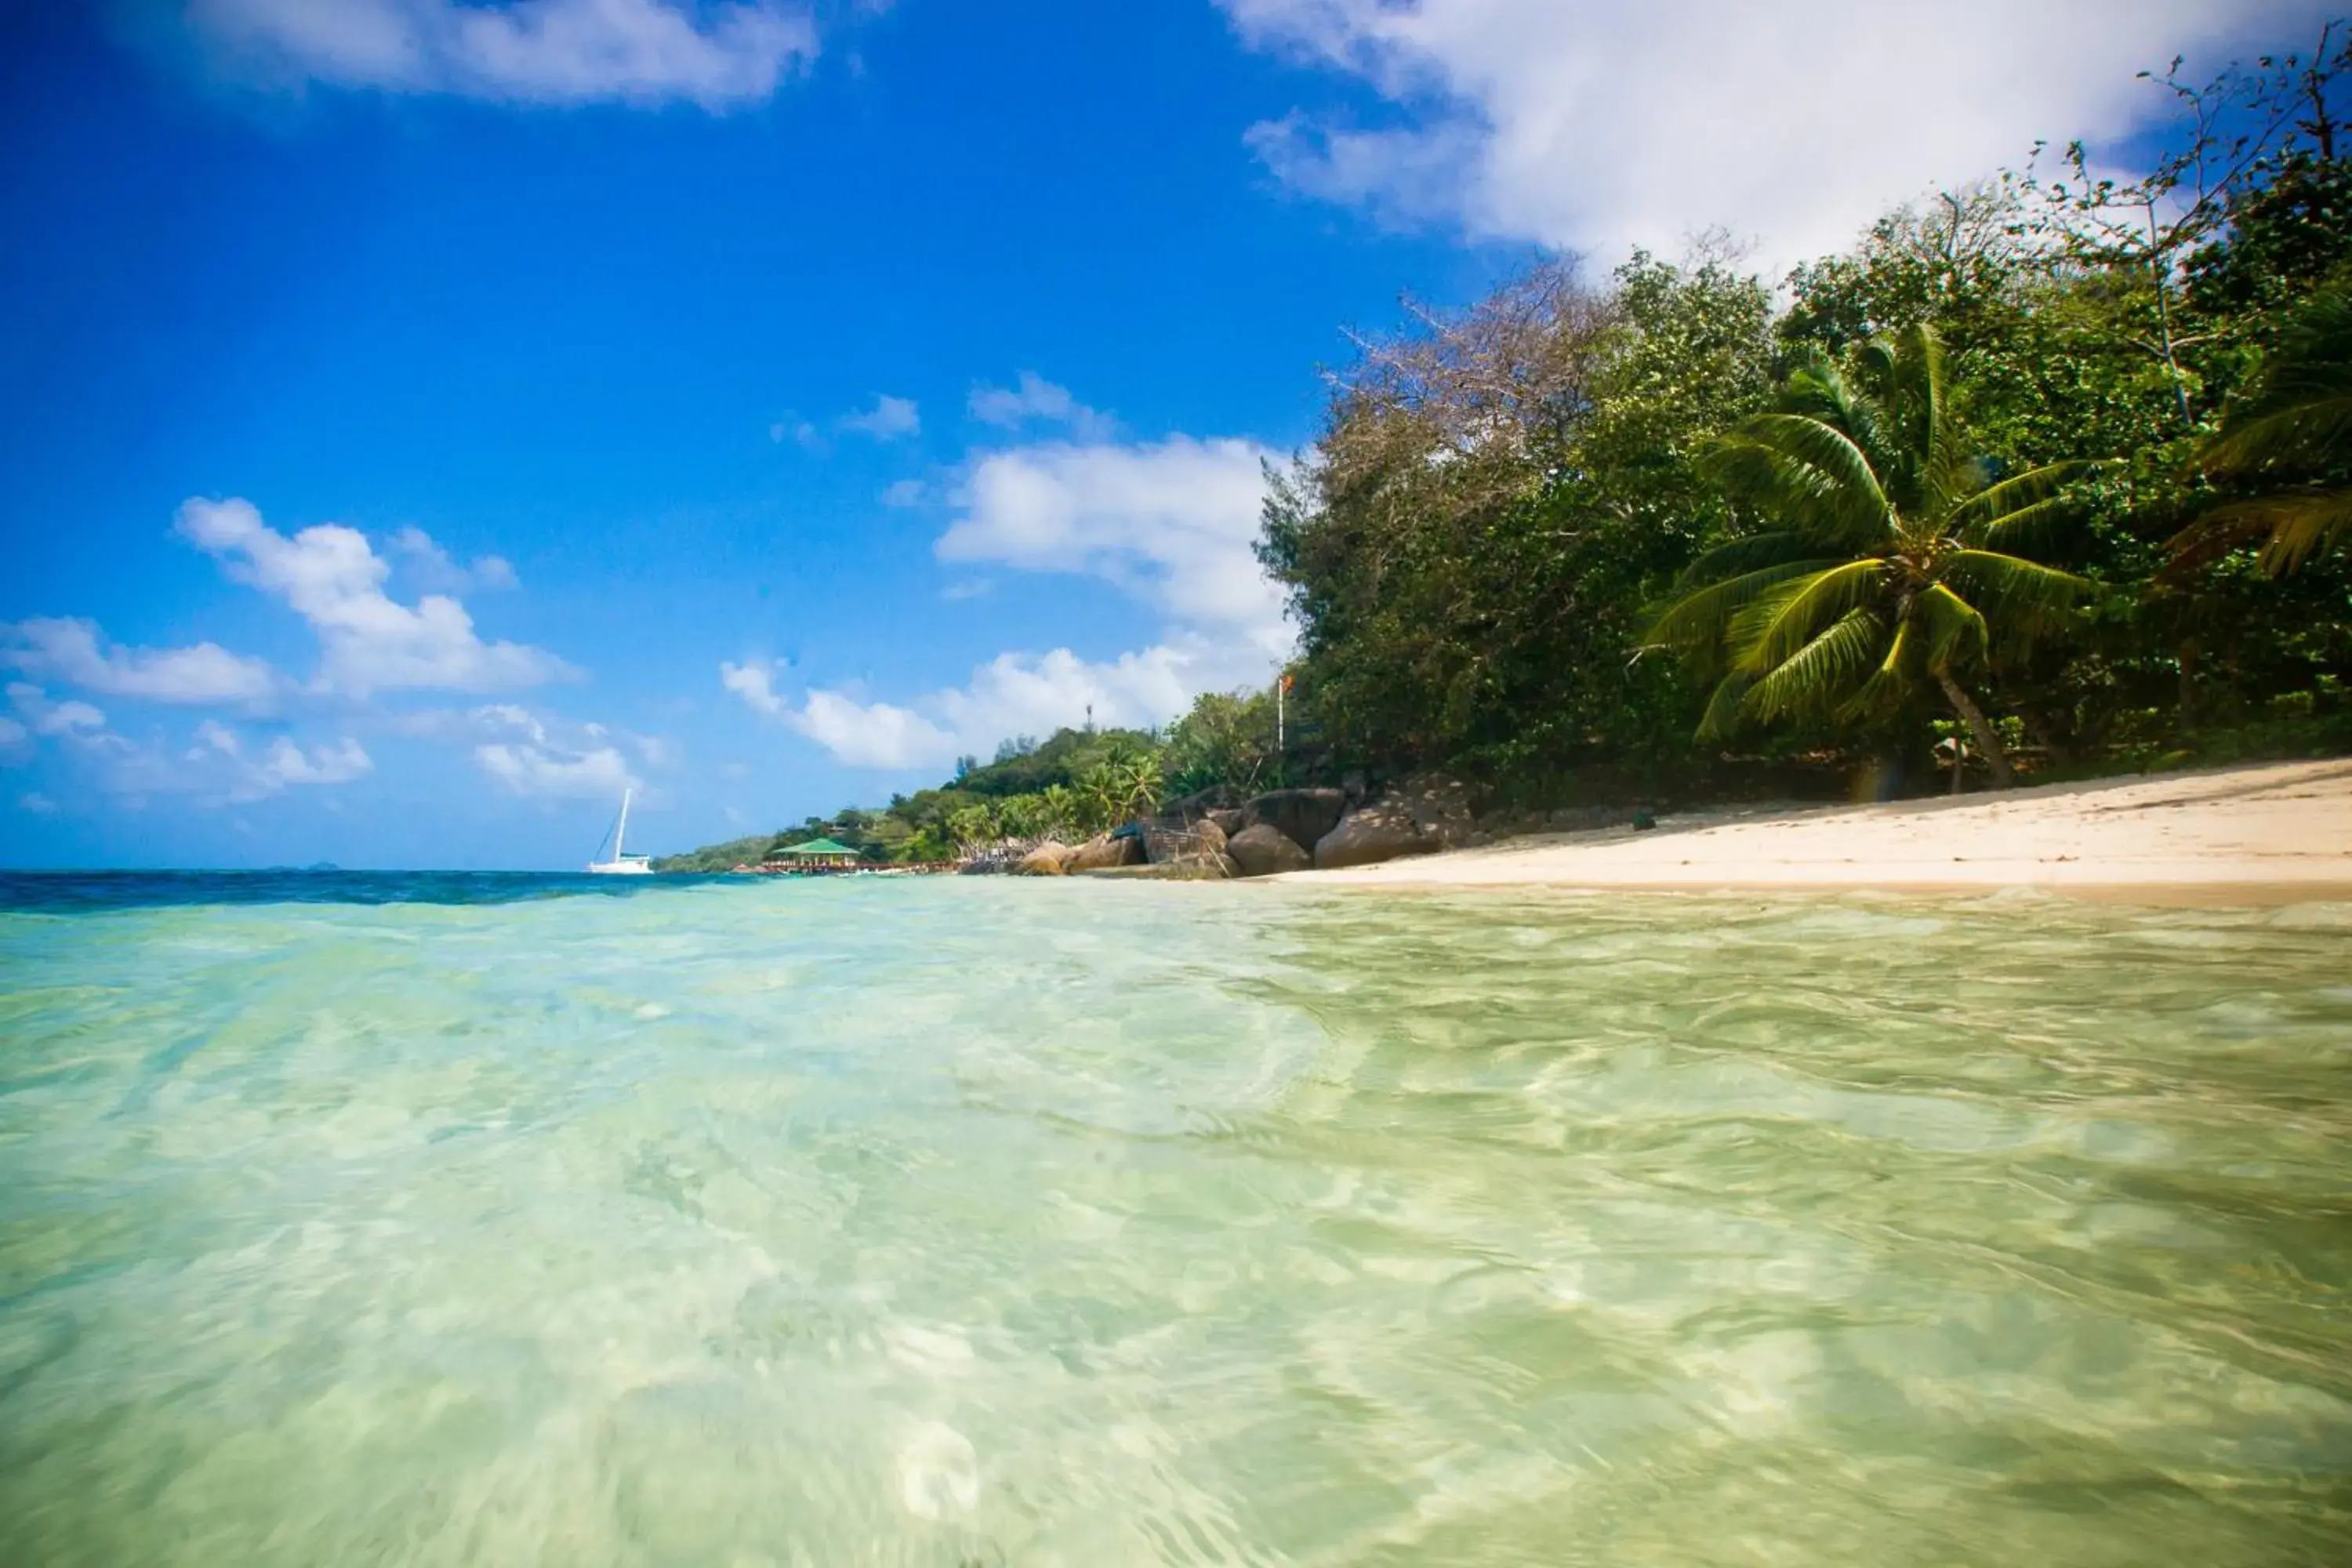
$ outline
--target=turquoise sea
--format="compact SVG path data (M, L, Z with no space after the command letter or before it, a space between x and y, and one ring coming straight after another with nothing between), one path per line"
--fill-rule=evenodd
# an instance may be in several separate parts
M2158 910L2055 900L1376 894L1289 887L916 879L743 882L322 875L0 879L0 1563L11 1564L2190 1564L2352 1563L2352 907Z

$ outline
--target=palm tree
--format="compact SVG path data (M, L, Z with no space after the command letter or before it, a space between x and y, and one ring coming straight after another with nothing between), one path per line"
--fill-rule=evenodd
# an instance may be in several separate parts
M1080 803L1076 795L1066 784L1048 784L1038 795L1040 811L1044 820L1044 832L1050 836L1076 833L1079 823Z
M948 834L963 854L969 856L984 847L1001 837L1000 826L994 811L983 803L957 808L948 815L945 825Z
M2315 294L2267 355L2259 374L2229 408L2221 426L2200 454L2200 464L2210 477L2276 487L2265 494L2221 503L2171 540L2175 569L2202 564L2237 545L2262 541L2257 563L2273 577L2284 575L2352 531L2352 489L2343 483L2345 458L2352 454L2352 292L2339 287Z
M1048 829L1047 816L1040 796L1034 794L1006 796L996 806L997 826L1004 837L1018 840L1027 840L1043 837Z
M2019 555L2066 520L2060 488L2089 465L2058 463L1996 480L1990 465L1969 451L1952 410L1940 342L1928 326L1861 345L1843 368L1820 354L1789 379L1772 411L1752 416L1714 444L1701 460L1711 477L1770 528L1709 551L1690 565L1651 627L1651 643L1680 651L1717 681L1698 731L1700 740L1726 737L1742 721L1810 714L1853 721L1888 711L1930 682L1964 722L2000 787L2012 780L2000 739L1962 679L1989 666L1995 647L2018 647L2054 622L2090 585L2084 579Z
M1126 797L1126 783L1123 772L1117 764L1108 762L1097 762L1073 779L1074 792L1086 817L1082 826L1090 831L1106 831L1118 823Z
M1118 764L1126 796L1123 810L1131 816L1146 816L1157 811L1161 796L1165 768L1163 755L1156 750L1133 754Z

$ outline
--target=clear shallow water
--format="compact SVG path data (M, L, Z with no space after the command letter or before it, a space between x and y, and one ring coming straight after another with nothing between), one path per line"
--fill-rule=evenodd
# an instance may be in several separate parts
M2143 911L2054 900L1337 896L1307 889L923 881L684 886L312 877L272 896L248 881L0 882L0 1563L2344 1563L2352 1554L2352 909Z

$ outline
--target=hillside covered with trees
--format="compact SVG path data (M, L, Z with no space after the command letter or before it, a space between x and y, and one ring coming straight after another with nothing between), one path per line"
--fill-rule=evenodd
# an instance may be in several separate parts
M966 757L951 781L892 801L879 810L847 809L833 816L656 860L657 870L723 870L809 838L827 836L879 863L938 861L1004 838L1084 837L1154 810L1165 800L1191 791L1228 784L1244 789L1274 782L1275 721L1271 698L1209 694L1199 699L1192 711L1167 731L1062 730L1042 742L1029 736L1008 739L986 765Z
M938 859L993 837L1091 832L1193 791L1444 771L1490 800L1523 805L1850 787L1925 790L1957 759L1982 784L2352 747L2352 152L2341 120L2352 49L2339 23L2307 55L2260 59L2201 83L2158 73L2146 85L2178 110L2171 140L2133 183L2101 176L2082 147L2041 150L2031 163L1888 214L1851 251L1798 265L1776 288L1719 241L1674 261L1639 253L1603 278L1553 260L1459 312L1420 311L1333 374L1321 434L1287 470L1269 474L1260 558L1288 595L1299 635L1289 750L1276 755L1270 694L1208 695L1165 732L1072 732L1013 741L935 790L662 863L720 866L823 832L880 859Z

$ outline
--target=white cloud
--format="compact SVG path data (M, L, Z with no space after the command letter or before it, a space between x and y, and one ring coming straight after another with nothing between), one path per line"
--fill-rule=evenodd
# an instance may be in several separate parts
M845 691L815 688L796 702L777 695L766 667L722 665L721 681L761 713L780 719L850 766L888 769L942 766L963 753L987 754L1005 737L1082 725L1151 727L1181 713L1197 693L1255 679L1263 672L1255 658L1232 658L1233 649L1188 637L1104 661L1088 661L1064 647L1041 655L1005 653L974 669L965 685L935 691L906 704L864 700Z
M838 422L842 429L869 437L878 441L888 441L919 434L920 427L919 405L911 399L885 394L878 395L874 407L867 411L845 416Z
M805 7L764 0L705 5L679 0L512 0L501 5L455 0L192 0L187 17L224 66L251 79L457 95L502 101L547 104L694 102L710 110L761 100L818 53L816 30Z
M1179 623L1241 640L1273 658L1289 645L1279 589L1267 579L1254 552L1264 494L1262 465L1278 456L1268 447L1243 439L1202 440L1181 435L1151 445L1047 443L986 455L971 467L963 487L960 516L938 542L938 554L950 562L992 562L1029 570L1095 574L1144 597Z
M467 742L523 740L534 745L577 752L612 744L626 745L654 766L674 766L679 752L674 742L594 721L578 722L514 703L502 702L478 705L466 710L428 710L404 714L392 721L392 728L401 733L445 742Z
M956 755L954 737L913 711L887 702L863 703L835 691L812 690L798 708L786 708L782 717L848 765L881 769L900 769L948 761Z
M266 661L232 653L209 641L174 649L138 649L109 645L98 625L86 619L35 618L1 628L16 645L0 648L0 664L104 695L181 704L238 703L257 707L268 701L281 685L278 676Z
M1633 244L1673 252L1690 236L1720 225L1759 242L1773 264L1841 247L1889 205L2022 162L2036 139L2115 141L2170 110L2162 94L2133 78L2182 50L2197 55L2314 28L2333 0L1819 0L1802 6L1688 0L1628 5L1595 0L1219 0L1247 42L1354 74L1389 99L1402 125L1359 126L1299 111L1253 128L1247 140L1279 176L1313 195L1370 205L1398 218L1458 222L1474 234L1614 254Z
M987 752L1007 735L1043 733L1091 718L1099 726L1152 726L1181 713L1197 689L1194 668L1203 662L1200 654L1162 644L1105 661L1088 661L1062 647L1038 657L1007 652L978 668L965 686L937 693L929 701L960 741L959 752Z
M185 748L173 749L154 739L136 742L108 728L103 712L79 700L55 702L30 682L13 682L5 692L25 725L0 720L0 725L58 740L66 756L89 774L101 791L137 805L152 795L187 795L211 805L264 799L293 785L327 785L346 783L373 770L373 761L357 741L347 736L305 748L289 736L278 735L256 753L235 730L211 718L197 723Z
M27 682L11 682L5 689L13 706L34 734L47 737L95 736L105 731L105 715L99 709L77 700L53 703L40 688Z
M191 499L179 510L177 529L199 547L226 562L230 575L281 597L311 626L321 645L321 664L313 686L320 691L359 697L384 689L414 688L488 690L538 684L573 673L562 661L541 649L508 642L483 643L463 606L446 595L425 594L413 606L397 603L383 591L390 568L358 531L338 524L314 525L289 537L269 528L248 500Z
M919 506L928 497L928 488L920 479L904 479L891 484L881 493L880 500L884 506L895 509L906 509Z
M720 667L720 681L725 689L735 693L756 710L769 716L781 716L786 705L772 689L772 668L756 659L741 665L723 661Z
M240 735L226 726L208 719L198 725L184 759L195 771L180 775L184 786L213 794L219 802L240 803L265 798L293 785L331 785L349 782L373 771L373 762L357 741L348 736L306 750L288 736L276 736L258 754L248 752ZM152 770L142 767L131 771L139 793L158 793L174 786L149 776Z
M577 797L618 798L625 789L635 787L637 782L621 752L610 744L582 752L568 752L525 742L499 742L478 745L473 753L478 764L500 785L518 795L567 798Z
M511 563L495 554L478 556L467 564L459 564L425 531L412 525L400 530L386 541L391 549L404 558L402 574L420 588L429 592L453 594L473 590L510 590L520 585Z
M851 765L895 769L943 764L966 752L986 753L1008 735L1048 732L1065 725L1153 726L1175 717L1198 693L1265 679L1292 646L1280 594L1254 556L1269 448L1245 439L1202 440L1181 435L1154 444L1049 442L986 454L971 465L956 496L958 516L936 545L941 559L1100 577L1161 612L1169 626L1154 644L1108 660L1089 660L1063 647L1045 653L1007 652L973 669L966 683L895 703L845 690L814 687L794 699L777 689L778 669L757 660L720 665L720 683L757 711L785 722ZM984 581L950 587L950 598L985 591Z
M643 783L627 763L627 751L634 751L648 767L669 768L680 761L677 746L665 738L640 734L596 722L576 723L510 703L493 703L462 710L444 710L405 714L393 725L400 732L435 741L467 744L478 765L504 789L520 795L559 798L618 796L624 788L643 788Z
M666 738L618 731L619 738L628 745L648 767L666 770L678 767L683 762L683 749L676 742Z
M57 803L48 796L39 792L29 792L20 795L18 799L19 808L28 813L38 816L54 815L58 809Z
M814 740L850 765L880 768L905 768L954 757L953 737L908 709L887 703L863 703L842 692L816 689L796 702L776 691L777 667L754 658L742 663L722 662L719 668L720 684L758 713L782 721Z
M979 386L970 394L967 405L971 416L985 424L1013 429L1034 420L1067 426L1075 437L1083 441L1107 441L1116 431L1116 420L1077 401L1068 390L1029 371L1022 371L1013 388Z
M332 744L317 746L306 753L286 736L274 738L260 765L266 777L278 784L331 784L353 779L372 770L373 762L356 740L345 736Z

